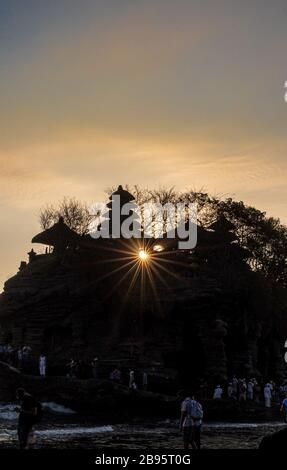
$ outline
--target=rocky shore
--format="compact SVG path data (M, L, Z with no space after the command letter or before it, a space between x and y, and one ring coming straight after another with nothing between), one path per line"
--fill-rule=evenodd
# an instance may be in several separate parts
M81 415L96 418L97 422L128 423L136 419L156 418L161 419L178 419L180 411L181 396L171 396L160 393L154 393L146 391L132 392L128 387L108 381L98 381L91 379L83 380L66 377L41 377L21 374L18 370L0 361L0 402L12 403L15 399L15 391L17 387L22 386L35 396L41 402L53 402L70 408ZM282 417L279 410L279 404L275 404L271 409L266 409L262 403L251 402L241 403L231 400L201 400L204 408L206 421L247 422L264 422L281 421Z

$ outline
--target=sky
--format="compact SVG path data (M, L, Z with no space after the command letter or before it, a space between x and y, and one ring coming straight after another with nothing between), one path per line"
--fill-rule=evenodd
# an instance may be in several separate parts
M179 190L203 189L212 194L234 197L287 222L286 158L287 146L286 130L287 104L284 100L284 84L287 79L287 1L280 0L134 0L0 0L0 222L1 226L0 261L0 285L16 272L21 260L26 260L32 237L40 231L38 217L40 208L68 196L92 203L105 200L105 189L111 185L138 184L145 187L174 186Z

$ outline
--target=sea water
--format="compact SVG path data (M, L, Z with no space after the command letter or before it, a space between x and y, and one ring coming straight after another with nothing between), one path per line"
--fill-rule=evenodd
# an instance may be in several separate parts
M74 410L54 402L43 402L44 417L42 422L34 428L37 440L35 448L85 448L89 449L102 448L135 449L158 449L167 447L177 449L182 448L182 437L179 432L178 421L169 419L162 421L151 420L144 422L132 422L124 424L98 424L93 420L78 415ZM202 435L203 447L208 448L257 448L260 441L267 433L276 431L285 427L284 422L220 422L204 423ZM11 403L9 404L0 404L0 448L17 448L17 424L18 414L15 410L17 404Z

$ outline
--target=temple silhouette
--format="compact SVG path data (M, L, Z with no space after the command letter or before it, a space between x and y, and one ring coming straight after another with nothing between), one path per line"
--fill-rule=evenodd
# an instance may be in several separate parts
M177 238L151 238L145 241L143 237L135 239L115 238L95 239L88 235L81 236L69 228L62 218L50 228L34 236L31 243L46 245L45 254L38 254L33 249L29 254L29 263L21 262L19 272L5 283L4 290L0 297L0 323L1 341L19 346L28 343L36 354L44 351L48 355L51 373L57 374L71 357L91 358L97 356L106 367L117 365L121 367L151 367L154 375L169 381L170 386L224 380L231 374L238 374L243 377L281 378L285 372L282 348L285 337L279 319L269 315L270 307L264 279L252 270L246 261L249 253L239 245L232 223L221 214L207 230L197 226L197 246L192 250L179 250ZM120 186L108 201L106 217L112 221L112 202L115 195L120 197L121 204L134 201L134 196ZM139 250L145 248L151 257L144 263L138 259Z

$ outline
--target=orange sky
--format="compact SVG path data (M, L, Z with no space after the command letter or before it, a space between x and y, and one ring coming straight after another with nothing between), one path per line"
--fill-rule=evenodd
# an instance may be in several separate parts
M239 2L235 1L188 0L104 0L52 0L48 2L40 0L0 0L0 56L1 60L0 93L0 217L2 232L0 250L1 256L0 283L16 272L21 259L25 259L33 235L39 231L38 218L39 207L66 196L74 196L88 202L103 200L105 187L126 183L147 186L171 185L180 189L195 188L240 199L287 222L286 159L286 127L287 105L284 101L284 83L287 78L286 42L287 38L286 20L287 6L284 0Z

